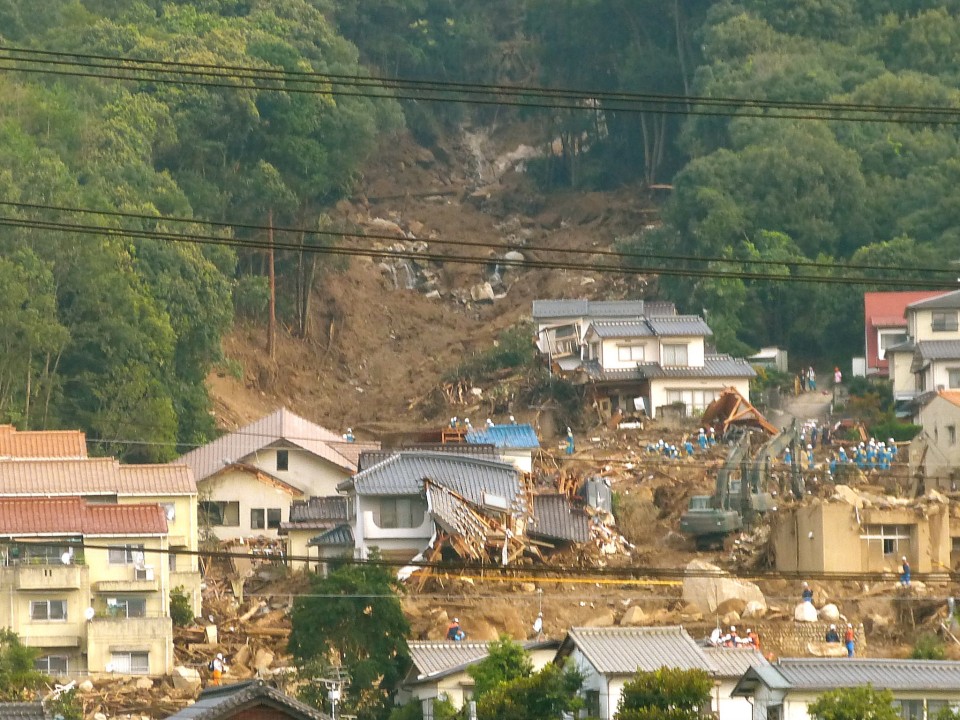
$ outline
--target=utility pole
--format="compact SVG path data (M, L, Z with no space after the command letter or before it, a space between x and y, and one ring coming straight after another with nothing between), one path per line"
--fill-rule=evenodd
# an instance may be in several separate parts
M273 216L272 206L268 212L268 262L269 284L269 305L268 334L267 347L268 355L272 360L275 356L276 312L276 296L275 273Z
M317 682L325 686L327 690L327 698L330 702L331 706L331 716L332 720L346 720L355 716L340 715L338 719L337 709L342 700L342 693L344 688L349 685L350 680L346 670L338 666L330 669L328 676L316 679Z

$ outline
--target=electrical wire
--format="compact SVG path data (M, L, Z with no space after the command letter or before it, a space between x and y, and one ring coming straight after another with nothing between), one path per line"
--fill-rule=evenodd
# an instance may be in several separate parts
M956 277L956 271L948 268L894 265L878 265L813 261L809 260L769 260L748 258L744 259L716 256L687 255L621 251L590 248L556 248L542 245L498 243L461 240L431 239L422 242L461 247L477 247L508 251L521 247L526 251L546 252L564 254L611 257L619 259L654 259L675 262L711 262L746 265L843 270L861 270L875 272L889 271L899 273L944 274ZM0 206L37 210L47 210L68 213L185 224L258 231L359 240L373 240L395 242L402 240L394 235L315 229L282 225L267 225L207 220L180 216L156 215L109 210L97 210L68 206L0 200ZM490 258L489 262L497 262L496 258Z
M251 250L288 250L312 254L377 258L391 258L430 262L489 266L492 261L490 257L466 256L385 248L320 247L293 243L245 240L192 233L177 233L119 228L107 226L60 222L0 216L0 226L36 230L51 230L81 234L130 239L150 239L202 245L212 245ZM887 287L914 287L956 289L958 283L934 279L880 278L865 278L846 276L783 275L774 273L756 273L705 268L695 269L679 267L655 266L626 267L615 265L555 260L513 259L499 258L494 261L503 268L566 270L622 275L648 275L653 274L669 276L819 284Z
M654 108L634 104L594 106L588 103L548 103L494 98L488 99L441 96L411 95L345 91L328 87L320 88L293 87L287 84L282 87L252 83L243 85L202 80L191 80L181 77L186 71L175 71L176 77L168 77L163 74L172 72L157 69L114 67L121 72L142 72L161 73L149 77L101 72L72 71L59 68L23 67L22 63L60 63L64 61L41 61L22 58L0 58L0 62L11 61L22 65L0 65L0 71L142 82L231 89L239 89L374 99L414 100L419 101L520 107L614 113L638 113L653 112L665 115L729 117L750 117L764 119L776 119L935 125L960 125L960 111L941 108L932 108L923 111L928 115L944 114L940 117L909 117L914 111L907 111L907 118L878 115L870 117L862 115L868 110L848 110L838 109L833 112L859 112L859 115L839 115L827 116L814 114L759 112L746 112L742 109L733 108L721 111L695 110L696 103L682 96L673 101L678 107L668 108L665 101L645 101L662 104ZM251 78L210 72L208 76L246 80ZM66 64L76 67L91 67L96 70L96 64L74 62ZM273 82L278 78L270 77L259 79Z
M345 74L251 66L174 61L114 55L55 51L0 45L0 50L14 54L8 59L29 62L120 70L157 72L243 79L267 79L300 82L320 82L328 86L333 84L364 87L383 87L468 93L501 94L559 98L586 101L609 100L727 106L731 105L763 108L866 112L897 112L939 114L955 117L960 114L960 109L938 106L849 103L830 101L786 101L741 97L704 96L531 86L412 79L370 75ZM66 62L63 58L75 58Z

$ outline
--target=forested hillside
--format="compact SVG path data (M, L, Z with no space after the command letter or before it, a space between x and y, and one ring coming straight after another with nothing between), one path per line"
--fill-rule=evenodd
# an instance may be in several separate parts
M857 353L862 340L861 291L909 281L944 284L955 278L960 251L958 124L960 117L960 3L950 0L744 0L740 3L677 0L0 0L0 310L0 419L26 427L81 427L107 451L135 460L165 459L215 432L205 380L236 317L265 322L268 292L267 226L347 233L330 218L333 205L351 193L374 148L405 127L427 148L469 126L521 124L546 154L527 163L527 175L543 194L671 184L659 229L637 229L620 247L657 258L631 262L683 272L659 284L685 310L706 313L722 349L737 351L777 342L799 356L833 363ZM277 232L277 315L296 334L309 328L310 299L333 261L310 250L335 242L330 234ZM371 76L446 85L433 95L386 81L359 86L356 79ZM542 88L567 88L567 100ZM170 234L190 236L191 242L170 242Z

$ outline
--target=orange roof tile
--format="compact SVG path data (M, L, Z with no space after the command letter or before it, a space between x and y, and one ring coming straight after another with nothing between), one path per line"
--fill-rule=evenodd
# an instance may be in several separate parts
M87 458L85 433L78 430L37 431L20 431L11 425L0 425L0 457L25 458Z
M155 504L91 504L78 497L44 498L0 498L0 535L148 535L165 534L167 530L166 516L163 508Z
M191 495L197 492L192 472L186 465L122 465L114 458L89 458L49 460L0 459L0 496L102 495L145 496L168 495Z
M939 396L951 403L955 405L960 406L960 390L940 390L938 393Z

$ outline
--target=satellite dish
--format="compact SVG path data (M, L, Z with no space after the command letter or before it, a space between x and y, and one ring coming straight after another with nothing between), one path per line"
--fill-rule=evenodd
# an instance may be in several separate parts
M95 611L93 607L88 607L85 611L84 616L87 621L91 621L95 616Z

